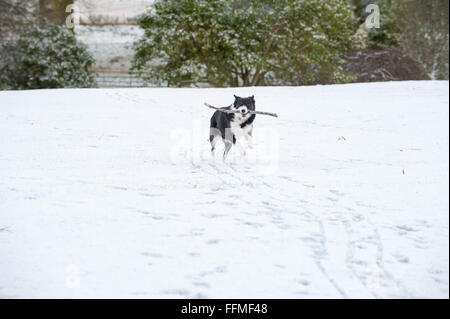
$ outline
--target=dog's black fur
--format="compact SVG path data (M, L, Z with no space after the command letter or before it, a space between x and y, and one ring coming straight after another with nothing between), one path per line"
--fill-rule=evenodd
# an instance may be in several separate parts
M235 109L240 111L241 113L237 114L229 113L225 113L220 111L216 111L211 118L210 129L210 134L211 150L214 155L215 145L218 138L222 139L225 145L225 151L223 155L224 159L225 159L233 144L236 144L238 138L245 137L251 146L251 143L253 123L256 116L248 114L249 111L255 111L255 101L254 96L245 98L234 96L235 100L233 104L222 109Z

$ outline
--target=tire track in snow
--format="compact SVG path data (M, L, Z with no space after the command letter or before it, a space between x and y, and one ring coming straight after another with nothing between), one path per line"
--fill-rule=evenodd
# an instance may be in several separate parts
M327 244L328 240L324 225L323 219L318 215L313 213L304 206L311 203L306 202L301 205L295 204L299 201L295 194L290 190L302 188L311 189L311 185L306 185L290 177L287 177L277 175L275 184L279 186L284 182L295 185L288 187L286 191L276 190L286 198L280 201L278 198L270 197L274 200L282 203L284 207L284 211L288 211L293 210L285 204L288 202L291 206L294 202L296 207L304 211L307 216L316 224L319 230L318 234L320 238L316 241L313 241L312 247L310 244L310 248L315 254L316 259L314 262L322 275L323 275L330 284L342 298L348 298L348 294L336 278L333 277L328 270L326 258L329 254ZM319 243L320 248L317 248L317 243ZM264 185L268 185L268 183L263 183ZM273 187L268 187L272 190L273 190Z
M327 238L322 219L316 215L305 209L305 207L300 206L301 209L307 211L307 215L318 225L320 237L319 241L321 248L316 257L317 259L315 263L321 273L338 293L342 298L348 298L348 295L335 278L329 274L324 264L324 257L328 255ZM280 212L288 212L292 210L288 205L299 201L289 191L285 192L282 192L283 196L288 199L281 200L273 194L279 195L279 192L273 192L274 188L261 177L256 174L252 174L250 177L257 180L261 186L263 184L267 191L263 193L267 195L269 201L276 202L281 206ZM305 186L290 179L290 182L295 184L295 187L290 189L295 189L299 186ZM240 173L230 165L230 169L235 172L234 177L240 180L235 174ZM280 185L281 178L278 175L276 185ZM314 247L310 247L314 251L318 252ZM248 177L249 172L248 169L246 172ZM290 194L289 197L285 194Z
M329 252L328 241L327 233L325 229L325 224L327 223L324 218L316 214L312 213L310 209L306 209L305 204L297 206L302 210L306 210L311 219L313 219L318 226L319 230L320 238L320 247L319 251L314 247L311 248L316 252L316 259L315 263L322 274L329 282L340 295L341 297L345 298L349 298L349 293L343 287L343 285L338 283L338 281L343 281L344 279L339 276L339 280L332 275L327 269L334 269L334 262L327 260L329 256ZM289 178L278 176L279 181L283 180L295 185L294 187L290 187L290 189L295 189L302 186L308 189L315 189L310 185L306 185L299 181ZM283 192L284 195L289 194L287 202L294 202L298 201L291 192ZM350 279L345 278L345 282L348 283ZM280 181L276 184L280 186Z
M384 264L383 257L383 252L384 250L380 235L379 234L378 229L376 229L376 236L378 240L379 244L378 246L377 263L378 264L385 275L387 279L389 279L397 284L397 286L401 288L403 290L404 294L407 298L413 298L412 294L411 293L400 280L396 279L386 268Z
M341 287L337 282L328 272L325 267L323 262L324 258L323 257L328 255L327 244L326 246L327 240L326 233L324 228L323 221L314 214L312 214L316 220L319 226L320 232L322 238L321 243L323 251L322 259L320 256L318 260L316 260L316 264L317 266L330 283L337 291L343 298L347 299L348 297L347 293Z
M350 195L346 195L347 200L352 202L351 206L356 208L344 207L341 205L336 205L343 211L347 210L347 213L352 217L342 220L347 236L347 258L346 262L347 266L364 287L367 289L374 298L379 298L390 297L381 295L382 291L378 291L381 286L392 285L396 288L401 291L401 295L408 298L412 298L411 294L401 281L395 278L386 268L383 261L383 243L379 234L378 228L370 219L367 213L364 215L356 212L357 207L361 205L355 200L348 198ZM365 269L359 270L356 266L364 261L358 260L354 253L358 251L358 244L375 246L374 256L371 256L372 263L366 262ZM354 229L370 229L361 233ZM357 227L355 227L354 219L357 223Z
M315 253L315 264L319 270L341 297L346 298L353 296L339 282L349 282L350 278L335 276L327 270L335 269L335 260L327 260L329 256L328 237L325 224L330 225L328 221L306 208L311 203L298 204L298 198L291 190L306 187L302 182L275 175L275 185L292 184L284 189L277 188L275 192L273 187L268 183L266 178L252 171L251 167L241 166L242 170L233 167L240 164L225 164L208 161L207 165L193 165L197 169L219 180L221 184L228 190L238 189L242 193L242 187L246 188L245 193L253 192L257 196L266 198L266 202L272 203L272 210L280 218L280 222L284 222L284 213L292 213L293 202L301 210L306 211L306 215L316 224L319 230L317 240L308 245ZM381 273L383 284L393 285L400 290L402 296L412 296L401 282L394 277L385 267L383 263L383 245L377 228L368 218L354 212L357 207L356 203L352 199L352 205L343 206L338 204L338 200L332 204L338 209L347 212L336 217L336 213L328 213L328 218L338 218L347 235L346 258L343 264L354 277L367 291L373 297L378 298L382 297L375 287L370 287L368 275L359 267L354 267L365 261L357 261L358 243L376 246L376 255L369 258L374 263L366 263L376 267L375 273ZM372 233L368 240L364 235L354 231L354 228L371 229L366 233ZM267 209L259 199L258 205L262 211ZM234 197L238 203L247 204L242 198ZM300 219L303 213L297 213ZM320 249L316 248L319 243ZM348 201L348 193L346 197Z

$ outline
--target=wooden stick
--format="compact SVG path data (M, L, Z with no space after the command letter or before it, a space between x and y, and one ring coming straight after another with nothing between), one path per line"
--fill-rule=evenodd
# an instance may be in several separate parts
M212 109L213 109L226 113L239 113L240 115L240 111L236 110L230 110L217 107L215 107L207 103L204 105ZM266 115L279 118L277 117L279 116L275 113L266 112L258 111L250 111L247 113L251 114Z
M213 109L226 113L239 113L241 112L237 110L233 110L229 109L231 110L224 109L217 107L215 107L207 103L205 103L205 107L206 106L212 109Z
M278 115L275 113L266 112L260 111L250 111L251 114L253 114L266 115L278 118Z

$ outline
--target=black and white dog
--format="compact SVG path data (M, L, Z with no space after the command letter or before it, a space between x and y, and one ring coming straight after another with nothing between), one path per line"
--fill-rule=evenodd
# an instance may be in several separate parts
M245 151L241 144L237 140L244 137L246 140L250 148L253 148L252 139L252 134L253 124L256 115L248 113L255 110L255 101L254 96L242 98L235 95L235 100L233 104L222 109L234 109L239 111L239 114L227 113L216 111L211 118L210 131L210 135L211 151L214 158L215 154L215 149L217 141L221 139L225 145L225 150L223 156L224 161L233 144L236 144L240 152L244 157Z

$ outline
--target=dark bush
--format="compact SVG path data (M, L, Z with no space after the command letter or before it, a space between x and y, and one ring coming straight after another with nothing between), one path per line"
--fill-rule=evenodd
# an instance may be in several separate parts
M19 28L14 35L0 43L0 51L2 58L0 62L0 88L15 89L67 88L91 87L95 86L95 82L91 67L94 61L84 45L78 43L71 31L64 26L57 25L46 22L40 26L36 24L26 24Z
M396 47L390 47L392 48L376 49L367 49L358 51L351 54L346 57L347 61L344 67L344 71L355 74L357 82L375 82L390 81L413 80L429 80L429 77L420 65L415 60L408 56L406 52L400 48Z

